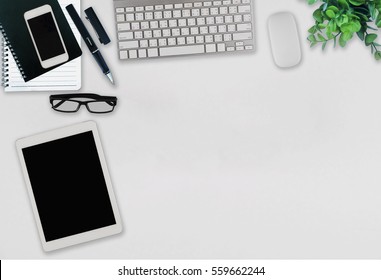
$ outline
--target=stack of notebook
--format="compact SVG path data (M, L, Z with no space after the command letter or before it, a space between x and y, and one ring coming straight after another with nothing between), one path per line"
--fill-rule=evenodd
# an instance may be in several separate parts
M36 91L79 90L81 86L81 62L80 58L81 52L79 45L80 39L80 35L67 12L63 7L73 2L73 0L55 0L0 0L0 33L1 41L0 50L2 57L2 82L6 92L13 91ZM24 18L24 13L29 10L39 7L48 3L52 8L69 56L69 60L67 63L46 69L42 68L31 39ZM80 11L80 0L76 0L73 4Z

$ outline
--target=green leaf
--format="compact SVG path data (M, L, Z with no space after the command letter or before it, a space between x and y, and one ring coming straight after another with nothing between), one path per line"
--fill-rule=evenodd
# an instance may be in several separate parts
M314 35L310 35L306 38L312 43L317 42L317 41Z
M339 0L338 2L341 8L346 9L350 8L349 7L349 5L347 1L345 0Z
M315 4L318 0L307 0L308 4L311 5Z
M311 34L317 33L316 32L317 30L315 26L313 26L307 31Z
M372 44L376 39L377 38L377 34L367 34L365 38L365 42L366 46L368 46Z
M339 44L341 47L345 47L347 43L347 42L348 41L344 40L343 35L342 33L339 39Z
M376 60L381 60L381 51L376 51L378 52L375 52L374 56Z
M358 32L357 33L357 34L360 40L363 41L364 41L365 37L365 33L361 31L360 31Z
M375 21L376 26L380 28L381 28L381 13L379 13Z
M315 20L319 23L323 23L324 20L320 9L318 9L314 11L313 16Z
M318 35L317 33L318 41L324 42L325 40L326 42L326 40L322 34L321 36L320 32Z
M322 49L324 52L327 42L328 41L325 41L322 45Z
M366 0L349 0L350 3L355 6L360 6L364 4L365 4Z
M334 11L330 10L328 10L327 9L326 14L328 17L328 18L333 19L331 18L335 18L336 15Z

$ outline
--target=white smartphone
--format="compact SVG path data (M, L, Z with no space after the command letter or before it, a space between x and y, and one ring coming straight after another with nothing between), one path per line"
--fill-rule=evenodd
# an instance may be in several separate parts
M24 13L24 17L40 62L43 68L49 68L68 61L69 57L52 9L50 5L44 5L42 6L28 11Z

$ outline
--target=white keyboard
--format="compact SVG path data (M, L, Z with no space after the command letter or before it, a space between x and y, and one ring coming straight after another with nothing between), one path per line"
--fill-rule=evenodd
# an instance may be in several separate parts
M114 0L119 52L119 58L123 60L195 54L253 51L255 47L254 42L253 11L252 0L188 1L179 0L175 2L165 1L138 0Z

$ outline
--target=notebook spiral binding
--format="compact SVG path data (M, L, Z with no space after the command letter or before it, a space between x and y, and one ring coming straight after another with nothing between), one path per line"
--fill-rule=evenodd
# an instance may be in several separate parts
M24 71L17 56L14 51L9 41L6 33L1 23L0 24L0 33L1 40L0 44L1 60L1 66L2 72L0 81L0 85L4 87L8 87L9 77L8 70L9 72L8 66L9 68L9 60L7 52L8 52L8 49L12 54L18 68L23 78L27 78Z

